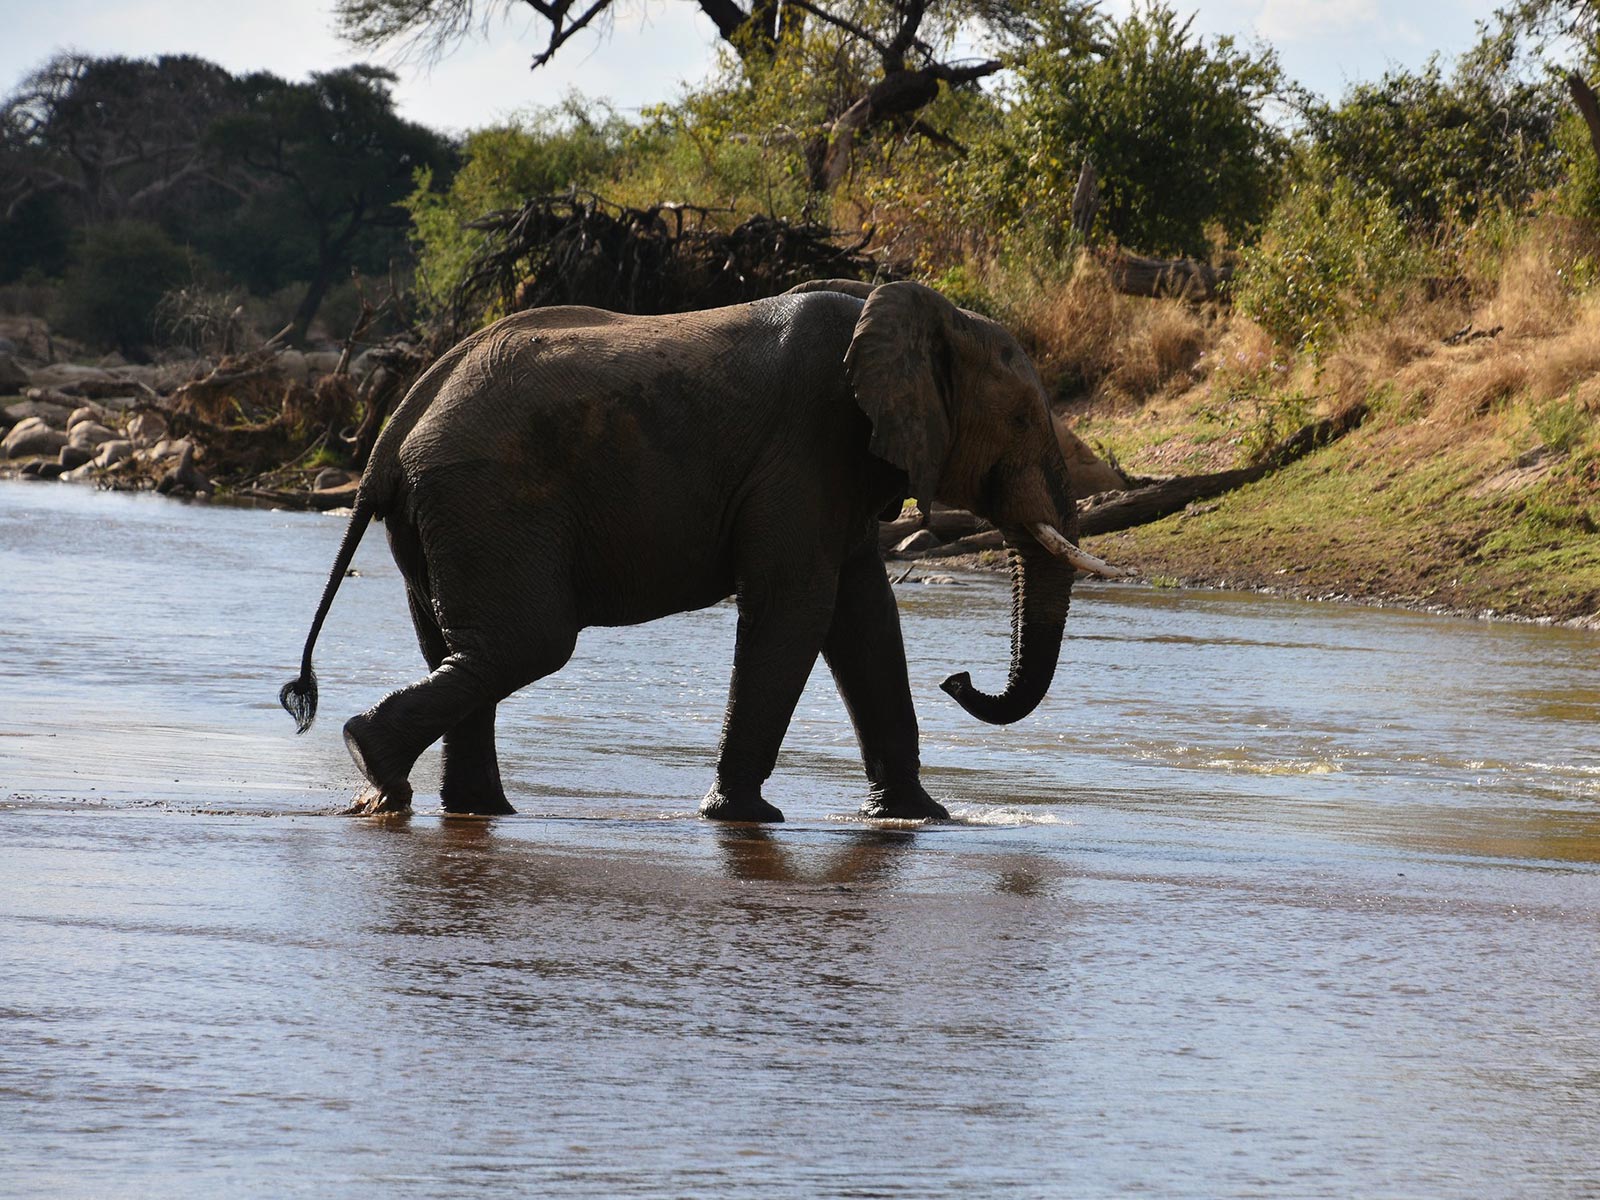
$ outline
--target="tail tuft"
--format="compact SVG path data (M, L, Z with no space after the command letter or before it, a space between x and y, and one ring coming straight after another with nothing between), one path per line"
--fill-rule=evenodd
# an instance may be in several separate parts
M318 688L315 674L308 669L300 676L284 685L279 694L280 705L295 719L298 733L303 734L310 728L315 717L318 698Z

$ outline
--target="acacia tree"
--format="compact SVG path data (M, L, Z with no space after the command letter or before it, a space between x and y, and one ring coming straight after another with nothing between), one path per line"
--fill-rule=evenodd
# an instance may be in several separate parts
M782 49L820 26L840 32L872 57L874 71L852 81L854 94L827 116L822 150L813 156L812 187L831 192L844 177L856 146L867 132L887 125L939 138L937 131L917 124L916 115L935 100L942 89L967 86L1000 72L1004 64L999 58L951 59L952 33L963 19L1003 22L1012 10L1009 0L745 0L690 0L713 22L722 38L748 66L769 63ZM360 46L376 46L404 40L440 54L476 30L485 30L496 11L530 11L544 27L547 43L531 60L535 68L549 61L577 32L612 19L617 0L339 0L336 9L344 33Z
M228 186L203 146L206 130L215 118L236 105L230 73L204 59L183 55L143 59L62 54L28 77L0 110L0 148L8 168L0 178L0 211L9 218L39 196L51 196L68 208L82 225L148 215L179 191L199 185Z

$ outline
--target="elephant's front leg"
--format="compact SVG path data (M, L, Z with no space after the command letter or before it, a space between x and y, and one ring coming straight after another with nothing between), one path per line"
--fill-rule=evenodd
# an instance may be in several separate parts
M874 545L868 545L846 562L841 572L833 620L823 649L855 728L871 790L860 811L866 817L923 820L948 820L948 811L926 793L920 782L919 731L910 692L897 608L882 560Z
M782 822L782 812L762 798L760 789L773 770L785 731L818 655L831 618L832 580L830 573L825 586L814 577L801 582L790 575L791 588L770 579L758 595L741 594L733 676L719 750L716 781L701 803L700 816L735 821Z
M510 815L516 811L505 795L499 770L495 739L495 704L485 704L466 717L444 735L441 789L441 804L446 813L481 816Z

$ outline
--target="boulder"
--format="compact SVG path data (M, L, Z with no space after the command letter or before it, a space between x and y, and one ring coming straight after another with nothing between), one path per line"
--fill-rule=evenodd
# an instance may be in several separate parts
M85 384L116 385L124 387L109 371L101 368L72 363L54 363L31 371L31 381L34 386L64 391L71 389L78 395L88 395L82 390Z
M12 352L0 351L0 394L13 394L20 393L32 383L31 374L16 361Z
M153 446L166 438L168 427L164 418L155 412L145 411L136 414L128 423L127 430L129 438L139 447Z
M123 461L132 457L134 449L133 444L124 438L102 443L92 463L95 467L102 470L114 466Z
M162 438L149 448L145 455L149 461L160 461L165 459L178 457L182 454L185 447L191 444L188 439L178 439Z
M86 447L76 446L69 443L60 449L58 457L59 464L66 470L71 470L81 466L93 460L97 450Z
M67 420L66 427L69 434L78 425L84 422L98 422L103 415L101 411L92 406L85 405L75 408Z
M40 419L52 427L64 429L72 409L66 405L47 399L27 399L7 406L2 410L4 417L3 425L13 426L27 419L34 418Z
M181 444L183 448L178 463L167 471L156 487L160 494L209 494L215 490L213 482L194 465L195 446L185 438Z
M304 358L309 371L313 374L331 374L337 369L342 353L338 351L314 351L305 354Z
M305 353L294 349L286 349L278 354L274 360L274 368L289 380L302 383L308 382L310 372Z
M68 432L68 443L75 446L87 447L98 447L121 437L116 431L94 420L83 420L72 426Z
M54 456L67 441L66 434L49 426L44 420L38 417L31 417L17 423L0 443L0 457L17 458L38 455Z
M42 459L37 459L24 465L21 469L20 473L23 478L28 478L46 480L59 478L65 470L61 463Z
M313 490L322 491L343 487L357 480L357 476L348 471L336 468L328 467L319 472L313 483Z
M0 351L33 362L47 362L52 356L51 337L46 323L38 318L17 316L0 316L0 340L7 344Z

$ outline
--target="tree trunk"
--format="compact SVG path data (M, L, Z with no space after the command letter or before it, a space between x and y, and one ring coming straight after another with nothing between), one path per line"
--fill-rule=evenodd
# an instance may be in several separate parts
M1569 91L1587 126L1593 148L1598 159L1600 159L1600 102L1593 91L1577 72L1570 72L1566 80Z
M1161 259L1144 257L1120 251L1101 252L1099 257L1114 287L1124 294L1154 298L1171 297L1198 303L1220 299L1222 285L1233 278L1233 267L1218 267L1192 259Z

